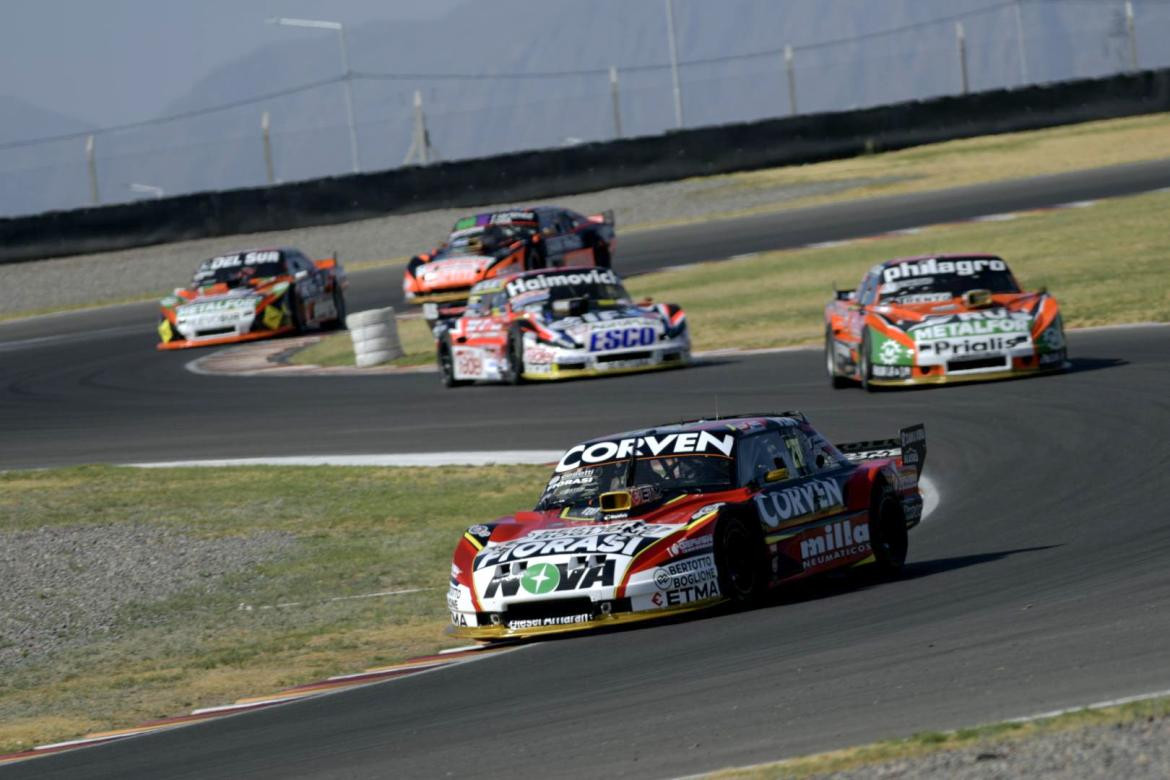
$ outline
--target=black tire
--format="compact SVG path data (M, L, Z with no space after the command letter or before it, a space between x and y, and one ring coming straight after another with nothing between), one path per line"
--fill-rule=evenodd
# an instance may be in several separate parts
M908 530L900 499L884 480L875 486L870 509L870 544L875 558L871 571L882 579L889 579L896 577L902 572L908 551Z
M453 358L449 334L443 334L437 342L437 360L442 384L448 388L463 386L470 384L470 380L457 380L454 376Z
M718 519L714 536L714 554L721 593L736 607L750 607L760 603L768 590L768 575L766 551L760 530L753 526L740 515L725 515Z
M835 352L833 348L834 344L832 337L831 329L827 327L825 334L825 351L826 369L830 382L831 387L835 389L840 389L846 387L848 383L846 379L838 374L837 369Z
M594 246L594 259L596 267L606 268L610 268L612 264L612 260L608 245L598 237Z
M863 332L858 361L858 365L859 381L862 388L868 392L872 392L876 389L871 383L872 373L872 369L870 361L870 339L868 327Z
M344 329L347 315L347 307L344 293L338 284L334 284L332 295L334 305L337 316L326 325L326 329L331 330L337 330Z
M507 384L516 385L524 383L523 340L523 332L519 326L513 326L509 331L506 348L506 353L508 360L507 366L502 372L502 381Z
M305 324L301 307L295 292L291 288L287 294L286 301L288 308L291 323L294 329L295 333L300 334L305 332Z

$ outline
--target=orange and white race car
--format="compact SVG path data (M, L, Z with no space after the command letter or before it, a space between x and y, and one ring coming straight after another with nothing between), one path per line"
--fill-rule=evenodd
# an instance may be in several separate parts
M413 257L404 271L403 290L407 302L422 304L424 317L430 322L459 316L472 286L481 281L527 270L568 266L587 266L610 267L614 246L614 218L612 212L588 216L561 207L541 207L504 210L465 217L456 222L446 243L429 253Z
M1023 292L1004 260L989 254L900 257L878 264L868 271L857 290L839 291L825 309L825 357L827 373L834 388L858 381L866 389L884 385L932 384L995 379L1062 370L1069 365L1062 320L1058 302L1045 291Z
M247 341L316 328L344 327L346 312L344 289L347 285L345 272L335 258L311 260L295 248L273 248L220 255L201 263L188 287L175 289L174 293L160 301L159 349L164 350Z

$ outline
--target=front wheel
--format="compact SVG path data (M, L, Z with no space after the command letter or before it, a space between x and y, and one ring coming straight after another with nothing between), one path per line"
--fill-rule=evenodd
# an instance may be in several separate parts
M846 379L840 376L837 371L837 362L835 352L835 343L832 337L832 332L830 328L826 328L825 337L825 351L826 369L830 382L831 388L838 389L845 387L847 383Z
M767 590L767 567L765 549L758 529L754 531L740 515L730 515L719 518L715 529L714 552L720 589L724 597L737 607L746 607L759 604Z
M509 332L505 352L506 363L501 371L502 381L507 384L514 385L522 384L524 380L524 357L523 330L515 326Z
M302 310L298 299L295 293L291 289L287 295L286 301L289 313L290 322L295 332L298 334L305 332L305 324Z
M442 384L448 388L463 386L469 384L469 380L460 380L455 378L453 358L449 334L443 334L440 338L437 345L437 360Z
M884 578L893 578L901 573L908 553L908 530L901 502L890 486L883 482L875 491L870 510L870 542L874 557L873 572Z
M862 388L869 392L874 391L875 387L871 384L872 372L870 353L871 352L869 331L866 329L863 334L858 362L859 380Z

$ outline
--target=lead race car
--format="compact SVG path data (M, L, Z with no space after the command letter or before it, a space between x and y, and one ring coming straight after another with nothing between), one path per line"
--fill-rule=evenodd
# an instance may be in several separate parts
M179 288L160 302L159 339L158 349L165 350L249 341L314 328L344 327L346 312L344 290L347 285L346 275L336 257L312 261L297 249L281 248L250 251L217 256L200 264L188 288Z
M993 255L942 255L893 259L876 265L866 274L857 290L839 291L825 309L825 361L832 386L841 387L854 380L867 389L885 385L933 384L996 379L1064 370L1069 364L1061 314L1056 300L1043 289L1035 292L1023 291L1003 259Z
M923 425L904 428L897 439L833 446L797 412L689 421L598 438L573 446L563 453L535 509L470 527L455 548L447 600L455 635L481 640L527 637L655 618L728 602L748 606L783 584L836 569L869 566L884 576L897 575L906 560L909 530L921 520L923 504L918 481L927 456Z
M404 271L403 290L407 302L422 304L424 317L433 325L438 319L458 317L474 283L520 271L552 267L591 265L610 268L615 242L613 211L587 216L562 207L541 206L532 208L502 210L465 217L456 222L446 242L431 252L413 257Z
M455 321L440 321L435 327L437 358L443 383L450 388L476 381L497 381L514 384L530 380L550 380L677 367L690 363L690 340L684 311L675 304L634 303L614 270L597 268L569 268L525 272L479 282L472 290L464 313Z

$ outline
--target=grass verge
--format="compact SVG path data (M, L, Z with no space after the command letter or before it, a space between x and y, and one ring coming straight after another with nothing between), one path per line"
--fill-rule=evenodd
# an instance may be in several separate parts
M391 362L390 365L404 367L430 364L435 361L435 344L429 328L422 318L398 319L398 331L404 352L403 356ZM293 354L289 361L295 364L329 366L354 366L355 360L351 339L348 332L341 332L328 335L316 343Z
M0 531L106 523L164 524L192 537L239 537L263 531L280 531L296 536L295 553L160 601L144 598L121 610L109 634L19 666L0 679L0 754L93 731L122 727L300 683L433 652L458 643L442 633L447 621L444 601L450 555L459 534L470 523L486 520L535 502L547 472L545 467L513 466L398 469L331 467L255 467L224 469L136 469L94 466L0 474ZM333 597L422 588L399 596L335 601ZM293 601L301 606L262 609Z
M887 762L910 760L946 751L956 751L995 746L1041 737L1045 735L1103 726L1113 726L1170 717L1170 699L1158 698L1112 707L1085 709L1053 717L1024 722L1005 722L947 732L923 732L904 739L887 740L867 745L739 769L728 769L713 773L706 777L721 780L769 780L782 778L789 780L822 776L863 768L872 768Z

